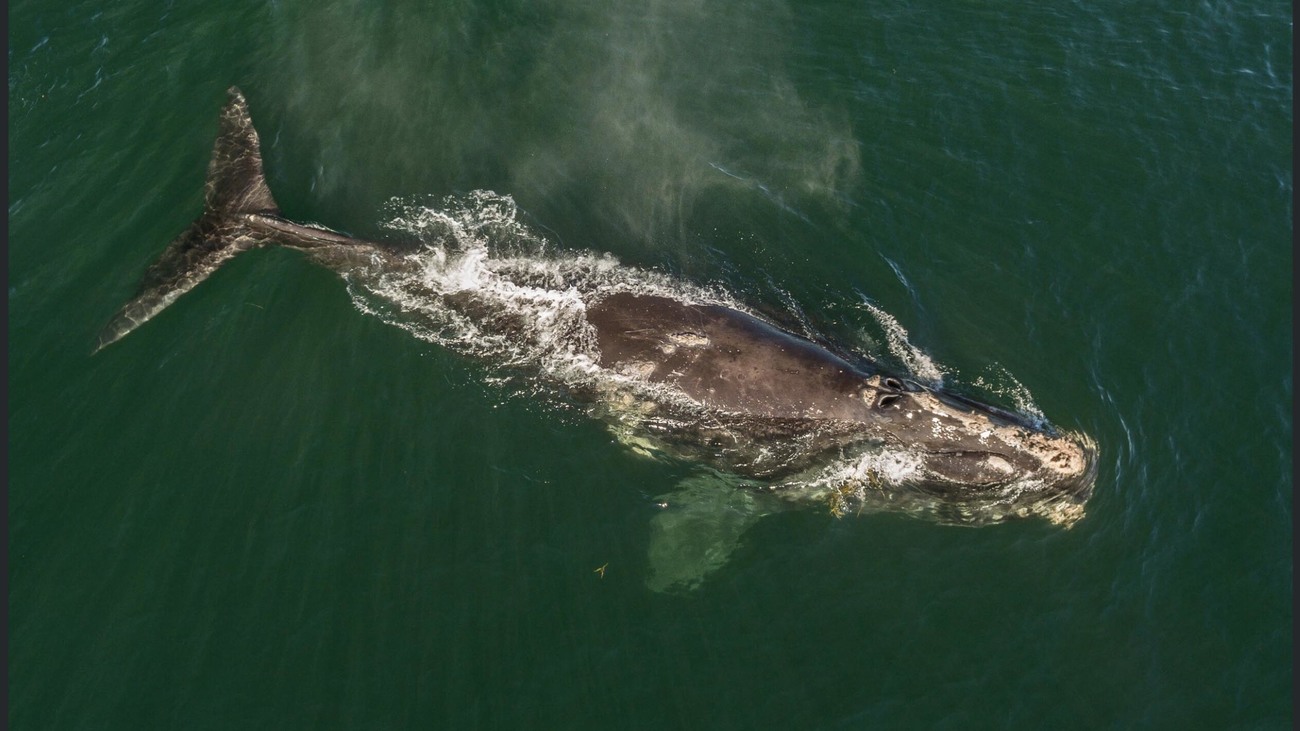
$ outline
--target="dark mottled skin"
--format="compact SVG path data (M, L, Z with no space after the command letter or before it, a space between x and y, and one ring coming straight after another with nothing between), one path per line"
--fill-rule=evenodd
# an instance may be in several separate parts
M1091 458L1068 438L1054 436L996 408L890 376L860 369L824 348L745 313L718 305L694 305L659 296L618 292L589 307L587 318L596 331L601 365L613 371L671 387L725 419L733 416L728 431L745 433L756 443L763 442L762 427L777 423L819 435L805 444L805 452L840 448L852 442L898 445L922 458L930 485L947 490L984 489L1033 475L1066 491L1085 487L1091 481ZM740 472L779 474L780 466L754 465L745 460ZM804 464L791 460L790 469Z
M722 306L693 306L664 297L619 293L606 298L588 310L587 319L596 329L602 365L616 371L627 364L652 363L655 370L643 376L649 380L672 385L697 402L723 410L775 418L807 418L861 420L866 410L860 394L867 375L816 344L793 336L749 315Z

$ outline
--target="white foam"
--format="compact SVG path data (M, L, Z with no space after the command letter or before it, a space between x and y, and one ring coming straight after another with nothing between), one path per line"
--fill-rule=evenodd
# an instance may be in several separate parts
M871 315L875 318L885 334L888 348L891 354L905 365L914 376L934 386L942 385L945 372L923 351L911 342L907 332L893 316L871 303L864 300L863 304Z
M421 338L486 361L494 369L526 367L538 370L543 377L564 385L592 385L593 381L624 381L628 379L598 369L593 332L585 317L587 308L610 294L626 291L665 296L695 304L717 304L744 309L723 291L686 284L656 272L624 266L610 255L551 251L547 242L522 223L516 203L510 196L478 191L434 201L395 198L387 206L386 228L420 245L405 257L405 267L364 267L345 274L356 306Z
M995 365L996 373L993 382L981 376L976 378L972 385L994 396L1011 401L1014 405L1017 412L1029 419L1031 423L1041 427L1047 424L1047 419L1033 397L1032 393L1008 371L999 365Z

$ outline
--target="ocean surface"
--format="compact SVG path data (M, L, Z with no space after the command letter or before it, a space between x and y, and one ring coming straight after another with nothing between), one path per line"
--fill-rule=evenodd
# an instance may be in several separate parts
M1292 6L1282 2L699 2L134 2L14 0L9 6L8 493L8 720L14 729L454 729L1291 728L1293 667ZM971 528L884 509L843 516L819 505L767 516L747 531L731 557L691 590L657 591L646 582L655 515L698 476L698 465L645 457L490 348L377 308L336 275L283 248L244 253L127 338L93 355L97 335L164 247L198 215L219 110L231 84L244 90L261 134L268 181L286 217L437 254L450 230L487 259L509 257L547 275L586 260L675 288L717 292L787 328L1092 436L1102 457L1086 515L1067 527L1036 517Z

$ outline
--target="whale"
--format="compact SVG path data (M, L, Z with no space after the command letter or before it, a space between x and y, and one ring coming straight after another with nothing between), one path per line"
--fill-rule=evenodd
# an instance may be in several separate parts
M218 134L207 170L202 213L146 269L135 292L99 333L96 352L122 340L240 253L271 246L293 250L360 287L378 291L397 286L399 303L415 301L465 328L462 341L495 342L496 352L543 354L511 361L534 366L537 378L560 384L564 396L582 404L634 452L699 467L694 476L653 504L650 586L657 589L693 588L724 563L754 520L790 505L820 504L836 515L892 509L953 524L980 525L1036 516L1067 527L1081 518L1097 477L1097 447L1086 434L1061 430L1033 415L984 401L855 352L792 332L729 298L684 293L684 289L606 284L581 291L555 283L546 293L564 301L565 326L537 336L537 312L504 306L500 292L439 281L428 260L392 244L364 240L319 225L295 222L283 215L266 181L259 141L244 94L232 86L220 113ZM402 304L390 318L411 329L421 312ZM540 277L518 273L513 282L533 282Z

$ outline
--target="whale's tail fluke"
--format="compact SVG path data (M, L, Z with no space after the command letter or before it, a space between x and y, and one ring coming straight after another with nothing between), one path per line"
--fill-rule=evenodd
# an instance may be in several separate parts
M262 239L246 222L249 214L278 215L279 211L264 177L259 138L251 120L246 101L237 87L228 89L229 98L221 113L219 134L212 153L205 185L205 207L198 219L169 245L145 273L135 296L121 308L99 335L96 351L120 339L159 312L210 275L228 259L261 243Z

